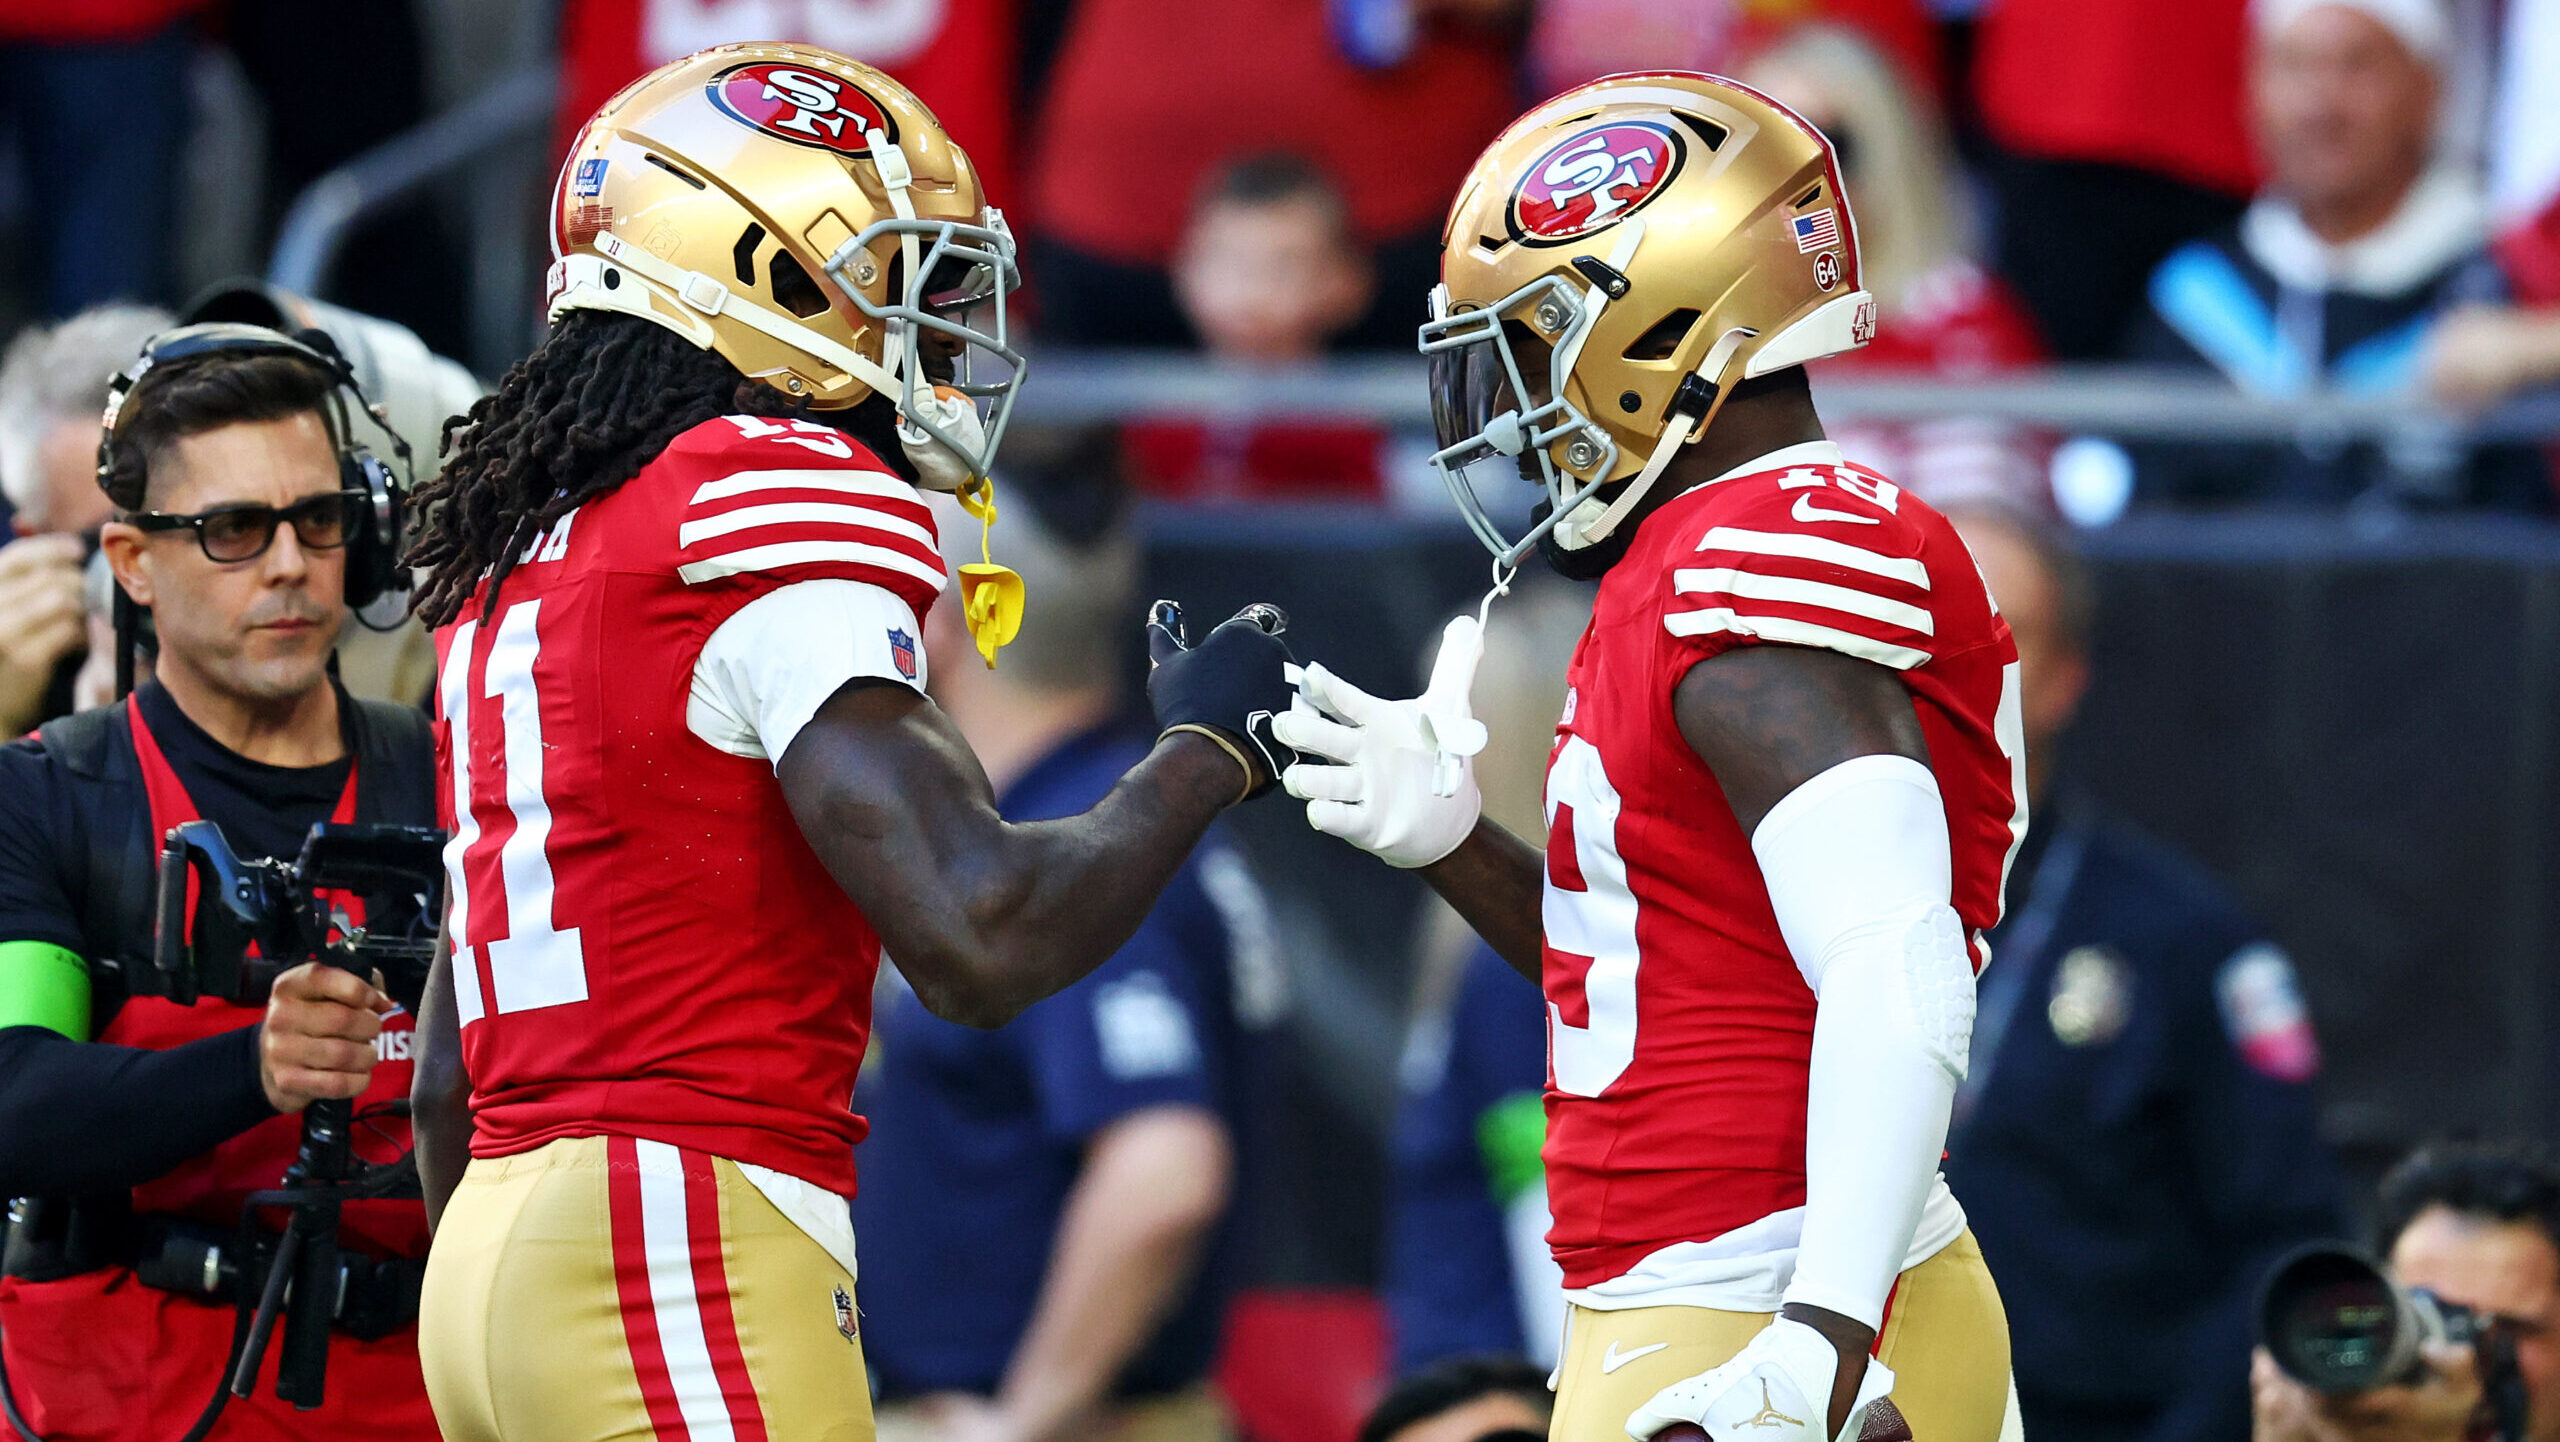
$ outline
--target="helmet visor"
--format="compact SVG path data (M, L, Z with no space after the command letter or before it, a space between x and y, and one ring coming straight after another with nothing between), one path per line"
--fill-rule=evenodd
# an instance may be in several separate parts
M1558 469L1549 449L1569 434L1593 429L1572 405L1557 399L1563 378L1553 373L1589 319L1569 287L1551 279L1533 283L1489 308L1449 312L1445 293L1434 293L1434 318L1421 329L1438 452L1432 457L1463 518L1495 555L1511 565L1535 545L1539 531L1529 520L1533 504L1543 496L1554 514L1566 510L1576 478ZM1555 321L1561 344L1549 342L1521 316L1534 314Z
M1507 370L1499 342L1490 336L1434 352L1428 358L1428 379L1436 444L1444 449L1480 435L1497 414L1518 409L1519 402Z

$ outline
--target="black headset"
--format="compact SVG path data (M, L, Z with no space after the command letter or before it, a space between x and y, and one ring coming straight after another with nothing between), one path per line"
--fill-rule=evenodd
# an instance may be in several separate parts
M347 541L343 599L351 609L360 609L409 582L399 555L407 497L414 475L411 448L389 425L385 412L371 401L335 344L322 330L306 329L293 336L268 327L232 322L183 325L151 337L134 363L114 377L109 386L97 456L97 481L111 498L120 415L131 394L153 368L208 354L289 356L306 361L329 375L332 395L324 417L338 461L342 489L365 494L365 521ZM349 401L382 426L401 468L398 477L354 438Z

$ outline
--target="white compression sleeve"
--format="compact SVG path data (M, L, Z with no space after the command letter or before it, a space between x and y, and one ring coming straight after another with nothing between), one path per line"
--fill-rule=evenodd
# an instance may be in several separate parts
M1955 1089L1965 1067L1974 1007L1973 974L1961 924L1951 907L1951 851L1944 808L1934 777L1924 765L1904 757L1876 755L1846 761L1800 785L1770 810L1751 838L1789 952L1818 997L1807 1118L1806 1201L1795 1270L1784 1300L1817 1306L1879 1327L1888 1293L1902 1267L1943 1151Z

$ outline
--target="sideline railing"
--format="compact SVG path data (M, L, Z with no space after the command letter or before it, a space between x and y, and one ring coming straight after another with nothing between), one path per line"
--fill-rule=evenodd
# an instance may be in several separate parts
M462 101L313 180L295 199L282 222L267 268L267 280L306 295L320 295L340 252L361 222L430 183L461 175L506 148L539 141L552 122L557 90L557 65L544 61L509 72ZM465 223L471 270L473 367L493 375L530 344L533 322L525 314L539 215L518 195L521 165L475 171L476 189Z
M2191 372L2123 366L2053 367L1973 380L1818 377L1816 397L1829 419L1890 421L1962 416L2004 421L2062 432L2142 440L2358 442L2536 441L2560 437L2560 392L2531 393L2480 417L2462 417L2416 400L2321 393L2295 397L2256 396ZM1425 368L1419 357L1349 357L1303 367L1256 369L1221 365L1184 353L1039 350L1017 411L1021 421L1048 424L1198 418L1235 421L1303 416L1365 421L1392 428L1427 429L1431 425Z

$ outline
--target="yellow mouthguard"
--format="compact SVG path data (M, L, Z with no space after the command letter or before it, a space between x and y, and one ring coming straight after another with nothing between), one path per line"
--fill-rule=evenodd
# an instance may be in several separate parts
M1017 636L1025 606L1025 586L1017 572L992 562L989 538L997 513L992 481L982 476L961 487L955 495L964 509L981 523L981 562L963 564L957 569L965 622L975 645L990 670L994 668L998 650Z

